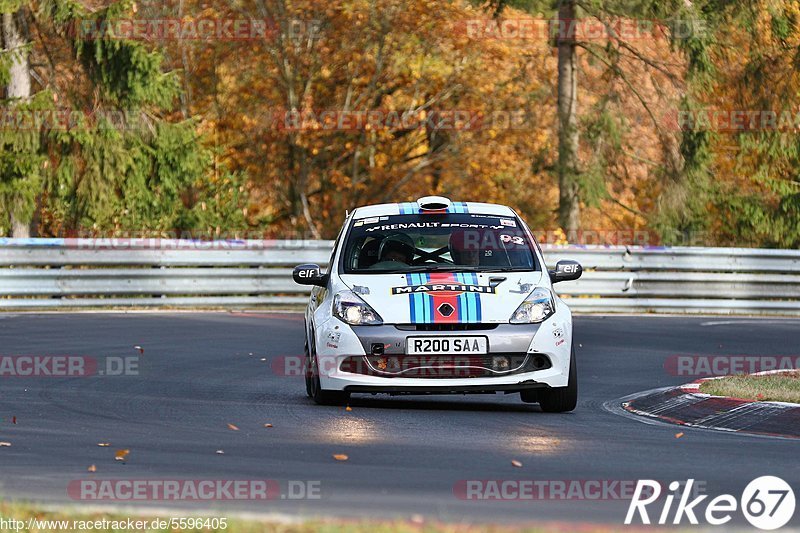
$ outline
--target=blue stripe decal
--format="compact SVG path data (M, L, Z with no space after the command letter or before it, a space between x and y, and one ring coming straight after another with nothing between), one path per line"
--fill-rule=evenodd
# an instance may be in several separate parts
M454 202L448 207L447 212L450 213L469 213L466 202Z
M410 322L415 324L416 320L415 306L414 297L414 293L408 295L410 314ZM407 285L411 285L412 283L411 278L411 274L405 274Z
M412 293L408 295L409 301L411 323L434 323L434 300L432 296L424 291L420 293ZM459 323L479 323L482 319L482 301L479 293L465 292L457 296L456 301L458 309ZM416 286L430 283L430 275L421 273L410 273L405 275L406 283L410 286ZM476 285L480 282L477 273L454 273L455 281L460 284Z
M424 299L425 295L421 293L415 293L415 301L417 321L420 322L425 322L425 303ZM422 284L422 278L421 274L412 274L412 285L418 285Z
M466 292L459 295L458 299L461 305L462 312L459 316L459 322L464 323L468 323L470 320L469 308ZM466 278L465 274L461 273L456 273L456 281L462 284L466 283Z
M411 323L416 323L423 317L422 304L420 297L422 295L415 293L411 293L409 296L409 302L411 319ZM410 285L417 285L417 274L406 274L407 284Z
M414 309L414 323L419 322L423 318L422 313L421 302L419 297L420 295L412 292L411 296L413 300L412 304ZM410 285L417 285L417 274L409 274L410 280Z
M466 323L471 322L470 307L469 309L467 294L463 292L458 298L462 312L459 315L459 322ZM460 273L456 273L456 279L458 283L464 284L467 282L466 278L466 274Z
M479 322L481 317L480 306L480 295L476 293L467 293L465 295L468 305L468 322ZM478 278L476 273L465 273L464 277L467 284L474 285L478 285Z
M476 316L475 321L479 323L482 319L482 303L481 299L480 294L475 294L476 304ZM475 272L473 275L476 284L480 283L479 282L478 276Z
M434 321L433 310L433 299L428 293L423 293L422 296L425 302L426 315L425 319L426 323L431 323ZM428 284L430 281L430 274L420 274L422 284Z

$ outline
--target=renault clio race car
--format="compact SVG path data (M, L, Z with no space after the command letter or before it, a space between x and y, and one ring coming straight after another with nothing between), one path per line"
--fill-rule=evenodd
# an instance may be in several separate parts
M448 198L431 196L413 202L362 206L348 215L339 234L326 273L322 273L318 265L306 264L294 268L293 277L297 283L314 286L305 315L306 392L318 404L343 404L352 393L427 394L446 393L519 393L523 402L538 403L544 412L573 411L577 401L577 384L570 309L552 290L552 283L580 278L582 267L575 261L560 261L552 271L546 271L541 250L524 221L509 207L484 203L451 202Z

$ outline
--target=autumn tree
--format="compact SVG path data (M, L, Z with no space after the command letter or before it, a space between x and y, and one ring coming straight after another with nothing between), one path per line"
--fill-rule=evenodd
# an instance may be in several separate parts
M687 188L692 196L703 198L703 203L690 204L691 209L678 212L682 223L709 229L718 243L760 246L797 248L800 244L800 181L797 176L800 163L800 122L797 115L800 78L797 67L798 51L800 47L800 5L791 1L759 1L746 4L707 0L695 5L708 19L709 38L690 55L692 72L691 106L686 108L683 125L688 142L685 147L686 158L695 175Z
M481 11L460 3L387 0L341 0L324 3L307 1L259 0L232 8L226 4L190 7L196 17L211 9L216 17L244 17L269 21L274 29L266 38L235 42L198 43L189 53L192 112L203 117L200 127L213 132L231 167L252 176L251 215L264 221L275 235L335 236L345 211L366 203L403 201L434 192L459 197L511 202L512 197L535 221L549 222L542 209L544 177L531 167L528 155L543 151L546 132L538 127L544 115L523 96L541 82L541 61L548 58L547 47L521 51L504 42L471 39L463 30L463 21L484 16ZM379 115L377 124L341 126L335 122L366 118L371 112ZM478 120L454 126L452 118L458 113ZM504 123L502 119L514 116L515 124Z
M654 196L680 169L680 134L669 127L665 118L676 106L683 88L685 62L675 49L674 41L685 38L686 28L680 25L678 9L669 18L654 2L547 0L499 0L490 3L491 13L500 20L527 16L548 28L551 45L557 50L558 66L550 81L556 96L555 107L558 146L557 163L551 168L559 189L558 222L568 233L605 219L599 226L643 227L650 222ZM586 208L592 209L587 221Z
M0 204L12 223L14 236L27 236L35 211L39 216L40 230L46 234L86 230L107 233L111 231L159 231L244 225L239 177L212 168L213 151L203 146L193 120L175 120L170 113L181 92L174 73L165 72L161 53L150 45L115 33L117 20L134 17L138 5L126 0L90 8L71 0L47 0L40 3L18 2L2 3L4 48L0 70L0 84L6 88L2 105L5 119L0 137L3 149L0 159ZM231 185L235 192L229 204L220 200L219 184Z

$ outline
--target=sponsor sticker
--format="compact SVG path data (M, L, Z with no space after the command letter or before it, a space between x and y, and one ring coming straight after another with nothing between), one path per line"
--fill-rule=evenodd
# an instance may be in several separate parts
M391 294L396 295L401 294L424 293L449 292L463 292L485 294L496 294L495 286L453 283L439 284L429 283L427 284L413 285L394 287L391 288Z

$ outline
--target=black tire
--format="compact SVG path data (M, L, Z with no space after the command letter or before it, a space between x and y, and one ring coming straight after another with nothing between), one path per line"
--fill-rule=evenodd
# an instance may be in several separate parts
M525 403L539 403L541 389L527 389L520 392L521 400Z
M546 390L538 391L539 403L542 411L549 413L559 413L572 411L576 408L578 392L575 351L573 346L571 353L570 362L570 367L568 377L568 385L565 387L557 387Z
M319 374L318 364L315 355L306 359L311 371L306 373L306 383L307 393L317 405L344 405L349 401L350 393L343 391L331 391L322 389Z
M308 345L307 340L304 347L304 355L305 357L303 367L304 377L305 383L306 393L309 398L313 398L312 381L312 375L310 363L310 357Z

